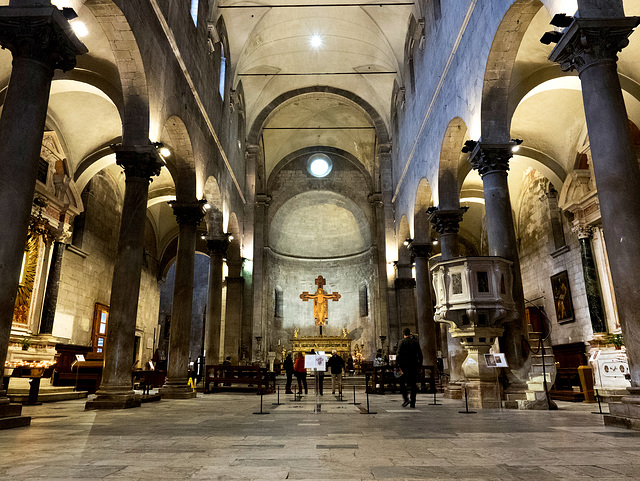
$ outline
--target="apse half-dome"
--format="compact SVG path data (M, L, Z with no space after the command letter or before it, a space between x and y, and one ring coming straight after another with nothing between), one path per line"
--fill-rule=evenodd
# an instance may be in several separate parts
M269 244L274 251L281 254L305 258L331 258L347 256L363 252L371 246L371 238L369 224L362 210L351 200L339 194L326 191L314 191L297 195L286 202L275 214L271 222L269 232Z

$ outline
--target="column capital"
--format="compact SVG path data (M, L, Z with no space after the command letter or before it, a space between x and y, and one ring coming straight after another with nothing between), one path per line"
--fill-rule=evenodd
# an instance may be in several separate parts
M201 200L202 201L190 202L184 202L172 201L168 203L172 208L178 224L181 225L192 225L197 226L203 218L205 214L204 205L205 201Z
M47 6L36 6L20 7L10 6L0 7L0 45L4 48L10 50L14 58L28 58L42 62L53 69L70 70L76 66L76 56L88 52L86 46L78 39L61 10L52 5Z
M410 249L413 255L417 258L429 258L431 254L433 247L433 243L421 243L411 242Z
M230 243L228 236L224 236L222 237L218 237L207 239L207 247L209 251L210 255L216 255L220 257L225 257Z
M617 62L617 53L629 44L628 38L640 21L640 17L622 17L618 18L574 18L572 22L564 31L558 43L549 56L549 60L560 64L563 71L577 70L579 74L585 69L592 65L601 61Z
M509 162L513 155L513 149L519 143L513 142L498 144L492 144L481 142L477 142L474 147L469 156L469 161L473 169L477 170L481 177L492 172L507 172L509 169Z
M116 164L124 169L127 180L134 178L142 179L151 182L151 177L159 175L164 162L159 155L156 148L152 145L140 146L124 146L120 144L115 144L110 146L112 150L116 153Z
M576 224L571 229L578 237L578 239L590 238L593 237L594 231L595 230L593 226L581 224Z
M440 209L436 207L430 207L427 211L431 223L438 234L456 234L459 229L459 225L462 220L464 215L468 209L468 207L464 207L457 209Z
M378 204L382 205L383 203L383 197L381 192L376 192L374 193L369 195L368 198L369 203L373 205Z

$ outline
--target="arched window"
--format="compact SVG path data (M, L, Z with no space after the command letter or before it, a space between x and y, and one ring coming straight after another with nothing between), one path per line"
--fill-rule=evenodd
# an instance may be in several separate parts
M359 305L360 317L364 317L368 316L368 293L367 286L363 284L359 289Z
M224 46L222 42L220 45L221 58L220 59L220 72L219 89L220 97L224 100L225 87L226 65L226 60Z
M197 20L198 12L199 0L191 0L191 5L190 10L191 16L195 25L197 26Z
M274 317L280 318L283 317L283 290L280 286L276 286L274 294Z

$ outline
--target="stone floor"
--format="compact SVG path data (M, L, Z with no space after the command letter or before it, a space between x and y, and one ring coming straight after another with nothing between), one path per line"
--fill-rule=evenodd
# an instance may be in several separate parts
M31 427L0 431L0 480L76 480L81 479L160 480L306 479L354 480L359 479L516 480L640 479L640 432L602 426L601 416L591 413L597 405L561 403L558 411L535 411L487 410L472 414L460 414L464 402L438 399L443 405L433 406L431 395L419 395L417 409L401 408L400 395L370 396L370 410L378 414L363 415L367 402L362 392L356 394L360 407L348 402L340 402L328 393L323 396L318 411L314 395L307 396L300 402L292 402L292 396L281 396L282 405L274 406L276 395L264 396L263 409L270 414L255 415L260 409L260 397L253 394L230 393L200 394L196 399L161 401L130 410L114 411L84 411L84 399L24 407L23 414L33 416Z

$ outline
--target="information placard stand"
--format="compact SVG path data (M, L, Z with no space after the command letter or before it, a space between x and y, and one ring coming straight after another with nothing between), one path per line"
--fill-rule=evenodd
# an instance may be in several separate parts
M501 353L496 353L492 354L484 354L486 366L491 369L495 369L496 385L496 390L498 403L500 407L500 411L504 410L503 409L501 391L499 380L499 368L508 367L508 364L506 360L505 354Z

